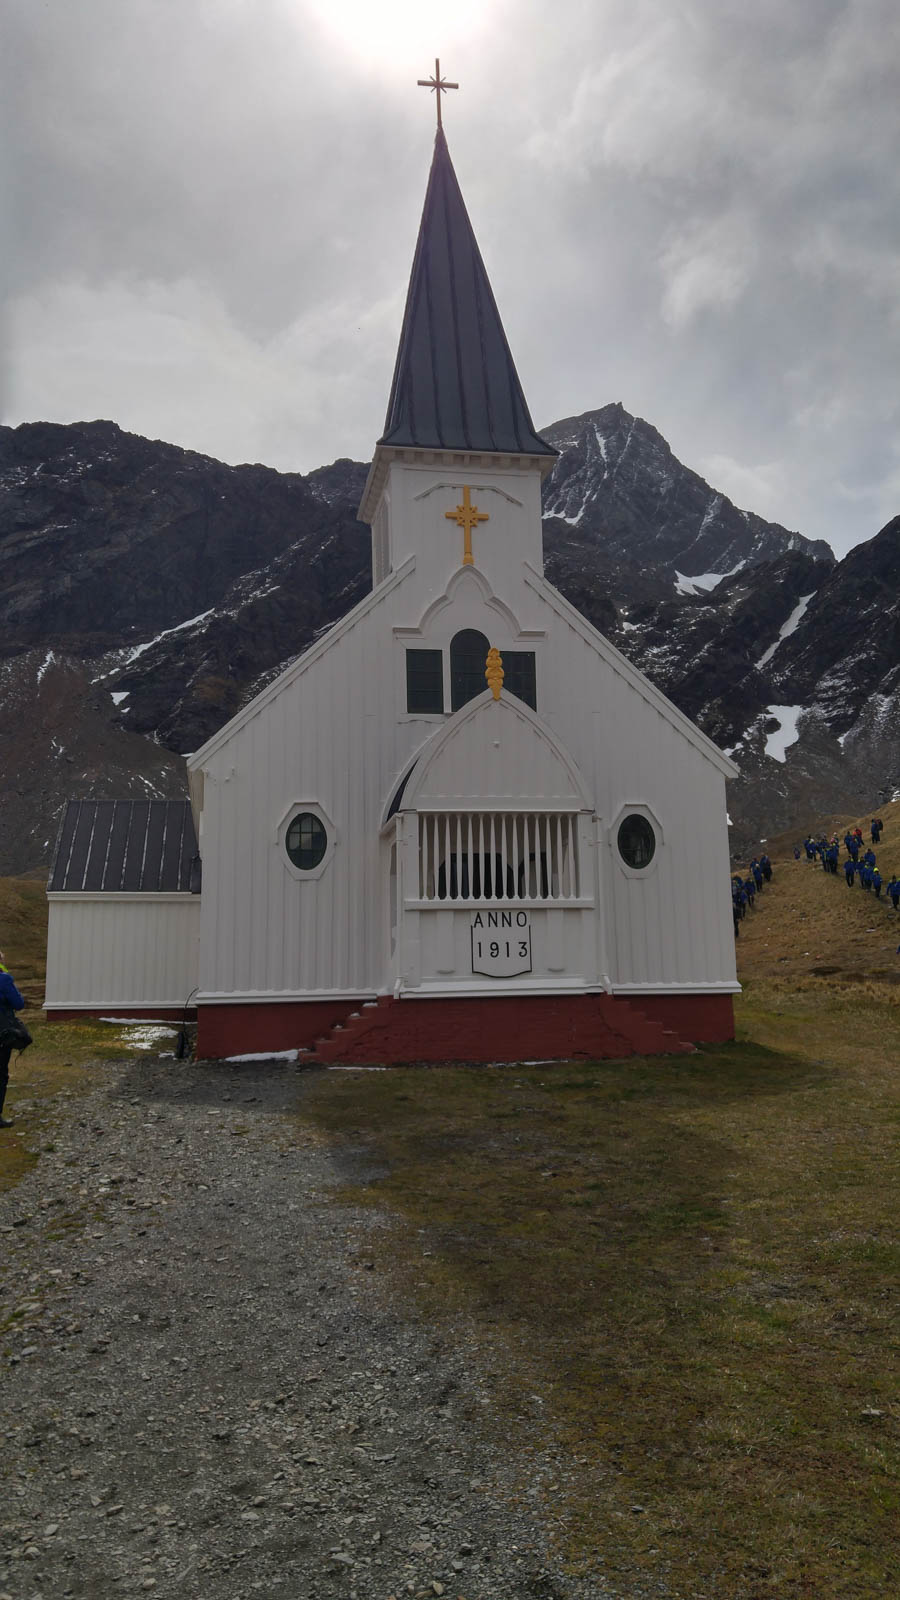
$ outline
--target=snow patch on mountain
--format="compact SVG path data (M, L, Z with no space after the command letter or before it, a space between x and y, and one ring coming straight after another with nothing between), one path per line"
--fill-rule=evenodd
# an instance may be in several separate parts
M126 667L163 639L175 634L183 632L201 623L214 614L215 607L209 609L169 629L164 630L152 639L131 649L126 654L122 665Z
M769 705L765 712L766 717L776 719L779 724L778 728L766 736L765 754L783 763L786 761L786 750L799 740L798 721L805 708L801 705L789 706Z
M802 596L798 604L792 611L781 629L777 638L757 661L757 667L764 667L772 658L782 642L788 637L795 632L817 590L807 595Z
M687 576L676 570L675 579L675 588L677 593L686 596L695 596L701 593L711 592L716 586L726 578L734 575L746 564L740 560L733 567L724 572L711 572Z

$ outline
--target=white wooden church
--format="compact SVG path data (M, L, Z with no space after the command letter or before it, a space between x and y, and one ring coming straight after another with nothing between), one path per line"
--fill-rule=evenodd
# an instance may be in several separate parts
M72 802L51 880L47 1004L50 1013L177 1015L194 989L200 1056L222 1057L266 1050L314 1050L320 1059L366 1062L508 1060L675 1050L732 1036L735 977L725 790L734 765L560 595L542 574L541 484L556 454L534 429L440 125L413 265L384 433L378 442L359 514L372 528L373 591L189 759L191 808L117 803ZM199 845L202 893L189 865Z

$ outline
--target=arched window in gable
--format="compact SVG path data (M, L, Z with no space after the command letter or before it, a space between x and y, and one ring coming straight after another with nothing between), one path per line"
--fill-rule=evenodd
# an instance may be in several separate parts
M450 644L451 686L451 705L454 712L486 690L485 668L490 645L488 640L479 630L463 629L455 635Z

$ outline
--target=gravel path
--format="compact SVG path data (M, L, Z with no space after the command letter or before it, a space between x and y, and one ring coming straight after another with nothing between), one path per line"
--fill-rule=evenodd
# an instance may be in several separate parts
M333 1197L347 1170L338 1155L301 1139L290 1113L308 1081L289 1068L192 1065L146 1060L98 1065L93 1089L67 1094L36 1169L0 1201L0 1479L0 1600L139 1594L238 1600L259 1594L302 1600L383 1600L446 1595L451 1600L611 1600L611 1590L563 1576L538 1519L523 1508L554 1471L550 1460L534 1468L530 1488L514 1505L515 1465L480 1426L491 1403L473 1351L429 1327L409 1304L397 1302L366 1250L378 1214L350 1210ZM18 1130L28 1126L28 1107L14 1102Z

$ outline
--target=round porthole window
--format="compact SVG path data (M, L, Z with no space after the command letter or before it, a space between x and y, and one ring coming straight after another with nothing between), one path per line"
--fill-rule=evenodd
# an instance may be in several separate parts
M654 830L647 818L639 813L631 813L623 819L618 829L617 840L619 852L625 864L633 869L640 869L648 866L653 858L656 847L656 838Z
M301 871L313 871L321 862L327 849L327 834L324 826L319 817L310 812L303 812L294 817L288 827L285 837L285 845L288 856L295 867Z

